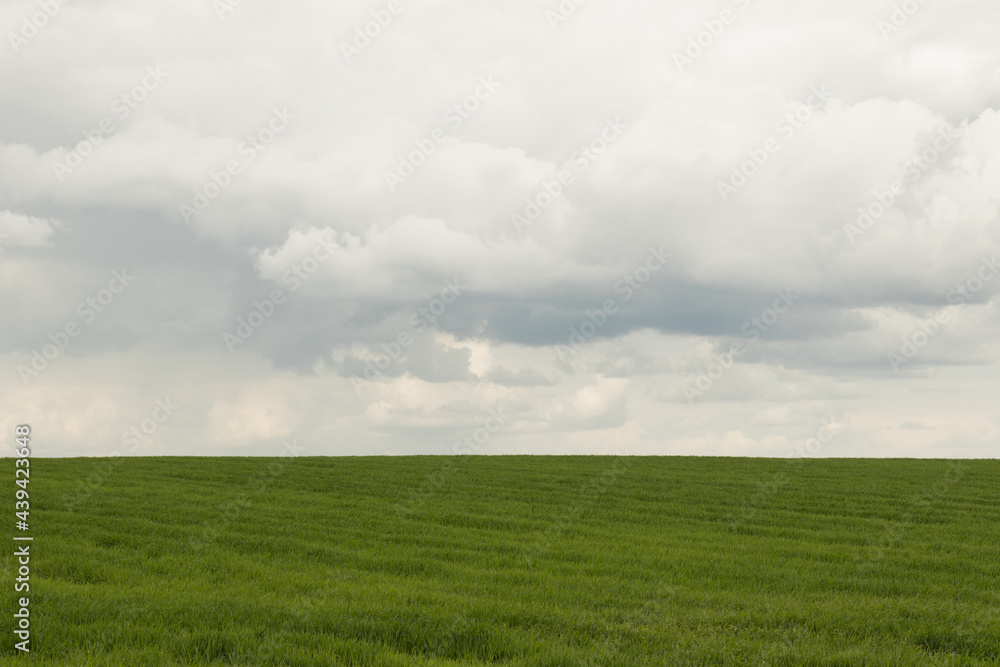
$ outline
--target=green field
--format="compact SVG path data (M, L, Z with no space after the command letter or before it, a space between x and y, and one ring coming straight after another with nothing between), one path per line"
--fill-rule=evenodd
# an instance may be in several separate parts
M462 457L33 459L31 465L31 574L32 654L14 656L12 547L3 560L8 610L0 662L69 665L675 665L1000 665L1000 461L968 461L466 456Z

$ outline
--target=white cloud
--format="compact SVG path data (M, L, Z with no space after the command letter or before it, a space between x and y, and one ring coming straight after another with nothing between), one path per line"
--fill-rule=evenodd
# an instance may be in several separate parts
M928 3L898 31L883 39L876 24L890 9L855 0L839 3L755 2L682 73L673 57L716 11L683 2L587 3L553 31L537 2L470 7L455 0L430 0L409 7L349 64L340 49L371 8L304 1L272 6L243 2L221 21L208 2L190 0L158 9L70 3L23 47L0 58L0 85L9 98L0 110L0 301L5 313L0 398L53 433L53 453L104 453L110 439L150 409L132 394L185 395L183 412L158 431L148 453L271 452L273 439L299 437L311 453L443 452L499 404L513 415L489 451L784 454L832 413L849 420L824 455L991 455L997 423L979 396L995 390L1000 279L986 281L960 304L953 297L1000 248L1000 91L995 2ZM22 392L15 369L77 315L78 305L124 265L137 276L133 287L55 359L36 384ZM52 172L154 65L170 74L64 179ZM845 231L946 127L962 132L853 243ZM232 355L221 339L278 287L287 299ZM897 373L887 361L927 318L947 311L950 321ZM384 177L440 126L447 135L394 192ZM741 329L788 287L803 296L752 342ZM695 401L683 391L736 341L748 350ZM546 195L542 183L562 165L573 177L521 232L510 217ZM486 76L500 84L457 128L444 115ZM780 145L725 202L717 189L771 138ZM240 147L266 127L276 107L295 117L252 161ZM615 311L568 357L555 350L610 300ZM405 335L413 339L360 393L350 381ZM625 289L652 246L666 248L672 258L647 281ZM37 4L21 0L0 7L0 23L15 31ZM186 223L179 208L222 179L209 205ZM447 282L460 281L462 293L432 318L424 316ZM833 98L793 125L789 120L819 87ZM597 140L609 118L628 126L609 146ZM219 177L234 159L241 173Z
M42 247L51 245L50 238L54 232L54 227L59 227L60 223L49 220L37 218L5 210L0 210L0 252L4 245L11 247Z

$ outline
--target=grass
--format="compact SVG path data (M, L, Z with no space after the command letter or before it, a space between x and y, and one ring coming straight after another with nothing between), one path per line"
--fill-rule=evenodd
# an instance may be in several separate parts
M243 458L169 458L32 460L31 656L15 656L12 623L14 593L8 593L0 663L52 665L667 665L1000 665L1000 523L997 500L1000 461L980 461L559 457ZM4 581L13 582L11 547L3 559Z

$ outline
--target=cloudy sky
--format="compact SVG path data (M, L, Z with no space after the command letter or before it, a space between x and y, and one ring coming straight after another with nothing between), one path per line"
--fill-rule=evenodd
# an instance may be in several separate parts
M1000 48L996 30L1000 9L994 0L795 2L789 0L493 2L390 0L348 3L193 0L138 5L101 0L8 0L0 6L0 296L0 417L9 453L15 424L31 423L38 455L276 455L293 439L302 454L601 453L791 456L995 457L1000 443L998 355L1000 268Z

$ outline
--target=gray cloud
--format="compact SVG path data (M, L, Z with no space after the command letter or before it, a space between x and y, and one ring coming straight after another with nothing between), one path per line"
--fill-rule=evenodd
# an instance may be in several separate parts
M269 453L276 438L298 436L311 453L443 452L493 406L505 405L513 417L489 442L495 452L778 453L815 432L813 420L836 412L850 422L824 451L837 455L987 455L1000 426L976 396L994 392L1000 278L988 277L1000 251L1000 54L990 30L998 9L984 0L922 7L896 31L884 28L893 5L733 2L739 19L697 53L688 46L717 11L679 2L587 3L553 28L544 6L524 1L470 9L447 0L408 6L368 44L344 57L371 8L304 2L272 7L243 3L221 17L204 1L115 11L105 3L65 6L36 32L24 27L38 5L19 0L1 8L0 86L9 93L0 113L0 306L7 315L0 333L6 424L33 420L51 434L51 454L105 453L157 396L186 396L179 412L136 453ZM684 394L738 343L746 348L694 401ZM352 382L382 355L393 357L360 392ZM110 292L113 270L136 276L122 291ZM796 294L793 304L775 304L780 290ZM385 174L409 174L391 189ZM650 264L651 248L670 255ZM948 317L930 334L926 322Z

